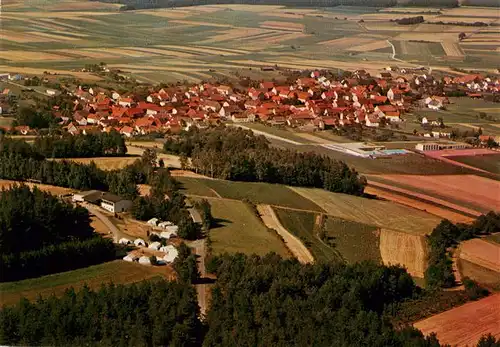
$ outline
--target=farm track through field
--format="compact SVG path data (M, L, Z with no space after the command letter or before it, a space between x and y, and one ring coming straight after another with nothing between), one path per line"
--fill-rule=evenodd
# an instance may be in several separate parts
M282 237L286 245L294 256L302 263L314 263L314 258L310 252L299 239L282 226L282 225L271 206L269 205L257 205L257 209L264 223L268 228L273 229Z

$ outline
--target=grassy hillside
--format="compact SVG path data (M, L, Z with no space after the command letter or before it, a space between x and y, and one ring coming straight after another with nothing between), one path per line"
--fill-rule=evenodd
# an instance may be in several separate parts
M149 267L119 260L101 264L81 269L45 276L38 278L14 282L0 283L0 305L8 305L17 303L21 297L25 297L29 299L36 299L38 295L44 296L48 296L52 294L59 295L63 293L67 289L71 287L78 289L82 287L85 283L92 289L98 289L102 284L112 282L116 284L125 284L164 277L170 278L174 272L166 267Z
M214 196L214 192L220 196L229 199L242 200L246 199L256 204L266 204L282 206L298 209L316 211L321 212L322 210L318 205L296 193L286 186L265 183L239 182L193 178L189 177L175 177L183 186L185 194L190 194L204 196Z
M289 257L288 251L283 243L274 232L267 229L259 218L253 212L248 205L242 202L217 199L211 199L210 202L212 210L212 214L217 221L217 226L210 230L210 237L212 241L212 249L214 254L220 254L225 252L234 253L241 252L247 254L253 254L264 255L270 252L274 252L284 257Z
M306 212L286 210L285 209L275 208L276 213L282 224L286 229L301 239L301 240L312 253L316 261L340 261L351 263L367 260L381 261L379 246L379 235L378 228L364 224L345 220L339 218L328 216L324 216L322 220L317 214ZM325 235L322 241L320 238L320 230L323 230Z

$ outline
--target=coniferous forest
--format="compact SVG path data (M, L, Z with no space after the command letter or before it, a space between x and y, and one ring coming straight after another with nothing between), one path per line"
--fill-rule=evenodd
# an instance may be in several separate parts
M114 259L116 255L115 247L111 240L102 238L94 233L90 225L90 218L86 209L63 202L50 194L41 191L36 188L32 189L22 184L0 192L0 282L18 280L84 267Z
M366 184L365 178L360 176L354 169L350 168L343 162L313 153L299 153L295 151L278 149L270 146L267 140L262 136L255 136L252 131L222 126L205 129L191 128L188 132L170 136L164 144L164 150L168 153L191 157L191 166L194 171L210 177L238 181L265 182L298 186L322 188L330 191L358 195L362 195Z
M353 265L333 264L302 265L297 260L283 260L274 253L261 257L238 254L220 256L216 261L217 282L212 292L211 307L204 322L199 320L199 309L194 288L187 283L194 273L183 273L184 280L177 282L152 281L128 286L106 286L95 292L84 288L77 293L70 289L61 299L52 297L31 302L24 300L15 307L3 308L0 312L0 345L122 346L337 346L354 347L441 347L435 336L424 337L421 332L410 327L395 329L387 318L388 309L417 295L419 290L404 269L395 266L387 267L368 262ZM493 337L483 338L478 347L497 347L498 343Z

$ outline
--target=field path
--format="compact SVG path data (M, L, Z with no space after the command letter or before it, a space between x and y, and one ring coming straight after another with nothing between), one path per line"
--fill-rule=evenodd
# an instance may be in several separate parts
M120 239L126 236L127 236L116 227L109 219L109 218L100 211L95 207L87 203L83 203L83 206L87 209L106 225L110 231L113 235L113 242L118 243ZM130 240L130 237L126 237L129 238Z
M302 263L313 263L314 259L312 255L306 247L302 243L299 239L283 227L276 215L274 211L270 205L261 205L257 205L257 209L264 223L267 227L275 230L283 239L285 243L295 257Z

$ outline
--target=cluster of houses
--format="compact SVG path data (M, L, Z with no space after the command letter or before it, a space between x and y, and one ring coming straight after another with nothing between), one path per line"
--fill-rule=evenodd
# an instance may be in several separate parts
M478 75L436 78L430 75L403 74L399 75L392 71L385 71L376 76L370 76L365 70L357 70L348 78L328 78L318 71L312 72L310 76L299 78L293 83L280 83L264 81L244 90L227 85L219 85L207 83L150 90L149 95L140 97L131 93L124 94L99 88L77 88L70 93L76 97L71 116L63 116L58 106L54 107L53 114L60 119L69 133L76 134L94 132L108 132L114 129L127 137L155 132L176 131L186 128L230 121L237 123L260 121L275 125L320 129L356 124L361 124L370 127L378 127L383 123L397 123L402 121L402 115L410 110L417 100L422 100L426 107L437 110L444 107L448 100L443 95L448 92L466 92L471 97L479 97L489 93L499 93L500 81Z

